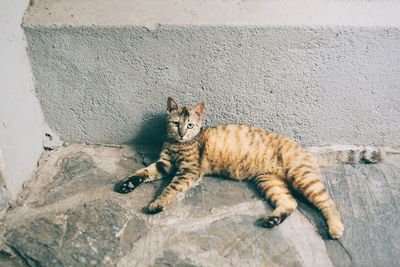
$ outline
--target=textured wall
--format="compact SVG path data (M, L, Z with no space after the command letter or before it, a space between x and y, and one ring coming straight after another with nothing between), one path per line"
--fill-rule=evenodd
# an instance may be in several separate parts
M72 28L26 28L38 94L48 123L67 141L83 141L113 143L121 143L130 141L145 142L150 137L157 136L161 123L159 117L165 110L166 96L173 96L187 104L200 100L205 100L207 109L207 124L243 122L291 135L306 145L348 144L400 145L400 30L391 28L368 28L346 27L337 28L255 27L172 27L166 26L151 30L144 28L114 28L94 27Z
M393 7L390 1L371 2L367 1L328 1L324 4L313 1L314 7L294 5L298 12L293 11L292 1L244 1L140 1L130 2L119 0L126 5L114 5L110 1L88 8L93 0L85 3L61 1L34 5L25 17L25 27L38 95L48 123L64 140L72 142L83 141L106 143L150 143L162 136L166 97L172 96L188 105L204 99L206 103L208 125L239 122L251 124L292 136L305 145L358 144L400 146L400 26L399 16L394 15L400 6ZM386 14L385 19L379 20L381 14ZM299 26L308 21L309 25Z
M26 42L25 37L20 25L22 16L29 1L21 0L17 1L0 1L0 79L1 83L0 88L0 149L3 153L0 157L0 170L4 176L5 184L12 197L15 197L23 182L30 176L43 149L42 143L43 133L43 116L37 99L34 92L34 87L30 68L26 51ZM1 195L6 192L0 188L0 199L5 200Z

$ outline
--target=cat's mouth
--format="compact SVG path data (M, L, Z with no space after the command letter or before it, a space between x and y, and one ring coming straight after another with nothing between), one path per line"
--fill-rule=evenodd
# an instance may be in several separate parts
M177 140L179 143L186 143L192 141L189 139L184 139L180 137L178 137Z

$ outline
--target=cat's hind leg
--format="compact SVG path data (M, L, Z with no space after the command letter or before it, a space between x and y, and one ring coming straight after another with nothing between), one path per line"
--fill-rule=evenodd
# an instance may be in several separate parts
M306 164L302 164L290 170L292 177L292 184L293 188L304 195L313 205L319 209L325 218L327 222L330 236L334 239L339 238L343 234L344 228L343 222L340 214L335 204L326 189L322 182L321 175L318 168L313 167Z
M263 218L263 226L269 228L273 227L279 224L291 214L297 207L297 203L291 194L289 189L286 183L281 179L279 175L272 173L268 174L257 176L254 180L264 196L273 204L275 208L271 214Z

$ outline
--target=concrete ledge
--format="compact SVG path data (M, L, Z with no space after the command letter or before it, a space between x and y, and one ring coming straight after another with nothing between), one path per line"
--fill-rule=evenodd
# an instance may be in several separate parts
M291 1L179 1L176 5L171 1L139 1L127 2L103 1L101 5L93 1L38 1L25 14L24 26L29 44L29 52L36 81L36 89L49 126L65 141L72 142L152 144L161 140L164 132L165 104L167 96L174 96L180 103L189 105L201 100L206 102L207 125L230 123L246 123L291 136L304 145L348 144L398 147L400 143L400 51L400 29L399 24L400 2L388 1L329 1L304 3ZM270 8L259 8L265 4Z
M159 24L164 25L250 25L254 26L275 25L315 26L320 25L371 26L400 26L400 1L347 1L289 0L278 1L270 0L231 1L219 0L182 0L178 1L172 0L143 1L121 0L104 0L100 2L96 0L64 0L60 1L44 0L35 0L25 16L24 25L57 26L90 26L94 25L103 26L130 26L134 25L146 26L151 28Z

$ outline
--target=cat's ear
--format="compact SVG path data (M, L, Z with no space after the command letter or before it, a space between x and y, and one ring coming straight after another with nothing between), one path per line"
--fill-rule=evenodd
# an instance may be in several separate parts
M167 103L167 109L168 113L170 113L174 111L178 110L178 105L173 98L169 97L168 96Z
M191 111L195 112L199 117L202 117L204 113L205 109L205 107L204 102L200 102L195 105L195 106L191 108Z

